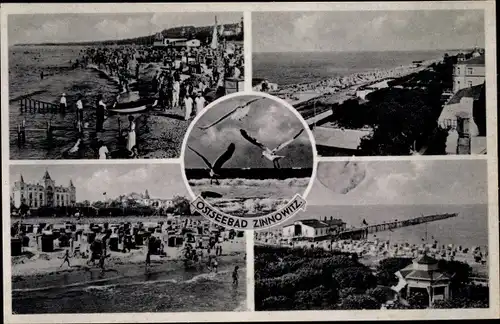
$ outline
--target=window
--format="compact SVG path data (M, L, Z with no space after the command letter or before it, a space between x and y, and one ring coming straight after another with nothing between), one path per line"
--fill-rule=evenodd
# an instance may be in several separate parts
M458 67L456 67L456 74L460 74L460 68Z
M473 73L473 68L467 68L467 73L468 75L472 75Z
M468 87L472 87L473 86L472 81L468 81Z

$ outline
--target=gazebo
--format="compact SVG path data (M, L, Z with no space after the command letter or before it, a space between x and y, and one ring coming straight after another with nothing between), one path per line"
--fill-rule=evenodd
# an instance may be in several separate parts
M429 301L429 307L437 300L447 300L451 298L450 285L451 278L444 272L440 269L437 260L425 254L413 260L412 264L399 271L407 284L407 298L417 292L421 292L427 296Z

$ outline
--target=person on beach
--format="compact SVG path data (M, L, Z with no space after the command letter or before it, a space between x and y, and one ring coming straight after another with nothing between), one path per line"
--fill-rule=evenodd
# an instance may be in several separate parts
M104 272L105 270L105 265L104 267L106 255L104 253L102 254L101 255L99 259L99 267L101 268L101 272Z
M99 140L98 144L99 148L99 159L108 159L109 157L109 153L110 153L107 147L102 140Z
M215 255L212 259L212 268L215 273L219 272L218 271L218 263L216 258Z
M138 159L139 157L138 149L137 146L135 146L130 150L129 157L131 159Z
M180 88L180 82L176 80L173 82L172 97L172 108L177 108L179 104Z
M239 276L238 272L239 268L239 266L235 266L234 270L232 274L233 284L234 286L238 286Z
M151 265L151 254L149 250L148 251L146 257L145 265L146 271Z
M103 96L99 94L96 112L96 132L102 132L103 130L103 125L105 118L105 112L107 108L106 105L103 101Z
M198 92L195 100L196 106L196 115L197 115L204 109L206 100L205 99L202 95L201 92Z
M65 113L66 112L67 104L66 97L65 93L63 93L60 99L60 111L61 113Z
M69 254L69 250L67 249L65 252L65 254L63 258L64 259L60 267L60 268L65 264L63 263L67 263L69 268L70 267L71 267L69 259L70 258Z
M81 95L78 95L78 99L76 103L77 113L77 122L79 122L82 126L83 128L83 105L82 98L83 100L83 95L79 94Z
M193 107L193 99L188 95L186 95L184 99L185 114L184 119L185 120L187 121L191 116Z
M135 131L136 125L134 121L134 118L131 114L128 118L129 122L128 134L127 145L127 149L132 152L132 149L135 145L136 147L136 133Z

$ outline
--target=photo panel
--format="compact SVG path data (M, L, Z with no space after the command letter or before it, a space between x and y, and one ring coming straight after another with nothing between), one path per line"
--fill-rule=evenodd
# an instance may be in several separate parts
M254 12L252 16L253 90L266 92L284 99L294 106L313 128L319 156L369 156L474 155L486 154L486 77L485 56L494 54L485 52L485 29L484 10L428 10L391 10Z
M489 308L489 267L487 171L485 160L419 161L379 161L319 162L317 179L308 197L308 208L292 219L269 230L255 232L254 258L255 284L255 311L330 310L375 310L408 309Z
M243 311L247 310L246 291L246 240L244 232L221 227L192 212L179 164L99 164L85 165L60 164L56 165L18 165L10 167L10 189L12 314L125 313Z
M178 158L183 137L191 120L209 103L227 94L244 90L243 12L169 12L139 13L77 13L8 15L9 135L10 158L16 160L171 158Z

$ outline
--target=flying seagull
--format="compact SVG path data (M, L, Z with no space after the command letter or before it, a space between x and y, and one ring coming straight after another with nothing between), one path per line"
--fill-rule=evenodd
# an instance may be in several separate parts
M262 149L262 156L268 159L273 162L274 168L280 169L279 160L285 156L280 155L276 155L276 153L294 141L297 137L301 135L304 129L302 129L291 139L279 145L275 148L271 150L267 147L248 134L245 130L241 129L240 132L246 140Z
M230 118L234 120L238 120L240 121L246 116L247 116L250 110L250 104L256 101L263 99L264 98L256 98L242 105L238 106L228 113L220 118L216 121L206 126L200 126L199 128L203 130L205 130L211 127L216 125L221 122L227 118Z
M219 175L218 173L222 167L232 156L235 150L235 144L231 143L223 154L219 156L213 165L202 155L198 152L189 146L187 147L196 154L202 159L209 169L210 179L210 185L214 179L217 185L219 185L220 184L218 180Z

